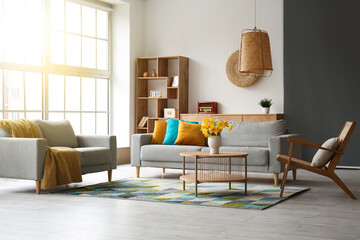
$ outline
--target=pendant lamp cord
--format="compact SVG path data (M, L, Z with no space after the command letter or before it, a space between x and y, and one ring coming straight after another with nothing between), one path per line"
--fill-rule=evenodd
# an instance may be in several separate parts
M256 0L254 1L255 3L255 30L256 28L256 3L257 1Z

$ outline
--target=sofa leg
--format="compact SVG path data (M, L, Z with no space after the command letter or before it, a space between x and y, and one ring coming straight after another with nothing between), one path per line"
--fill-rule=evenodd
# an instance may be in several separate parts
M112 178L112 170L108 170L108 182L111 182Z
M40 194L41 188L41 180L36 180L36 194Z
M274 173L274 185L277 186L278 186L279 178L279 173Z
M136 177L139 178L140 172L140 167L138 166L136 166Z
M296 169L294 169L292 170L293 180L296 180Z
M165 172L165 168L162 168L162 172L164 175Z

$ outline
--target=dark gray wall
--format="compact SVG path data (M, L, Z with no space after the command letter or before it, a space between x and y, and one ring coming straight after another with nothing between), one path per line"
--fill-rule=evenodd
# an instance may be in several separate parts
M346 166L360 166L360 27L360 0L284 0L284 62L285 66L284 91L284 103L285 115L290 131L294 133L301 133L303 139L320 143L333 136L337 136L346 120L356 121L358 124L346 149L343 157L339 165ZM305 148L302 153L305 159L311 160L314 153L311 149Z

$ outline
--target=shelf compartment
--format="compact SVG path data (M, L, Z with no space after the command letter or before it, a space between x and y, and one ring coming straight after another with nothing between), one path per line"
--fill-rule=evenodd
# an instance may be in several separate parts
M176 87L168 87L167 90L167 98L170 99L177 99L178 93L178 88Z

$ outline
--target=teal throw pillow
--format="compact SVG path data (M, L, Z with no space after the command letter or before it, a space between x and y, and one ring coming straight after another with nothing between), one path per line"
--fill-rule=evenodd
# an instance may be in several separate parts
M167 124L165 137L163 143L163 144L168 145L174 145L175 142L177 138L178 133L179 119L176 119L170 118L167 120ZM179 121L190 123L198 124L198 122L194 121L189 121L181 120Z

